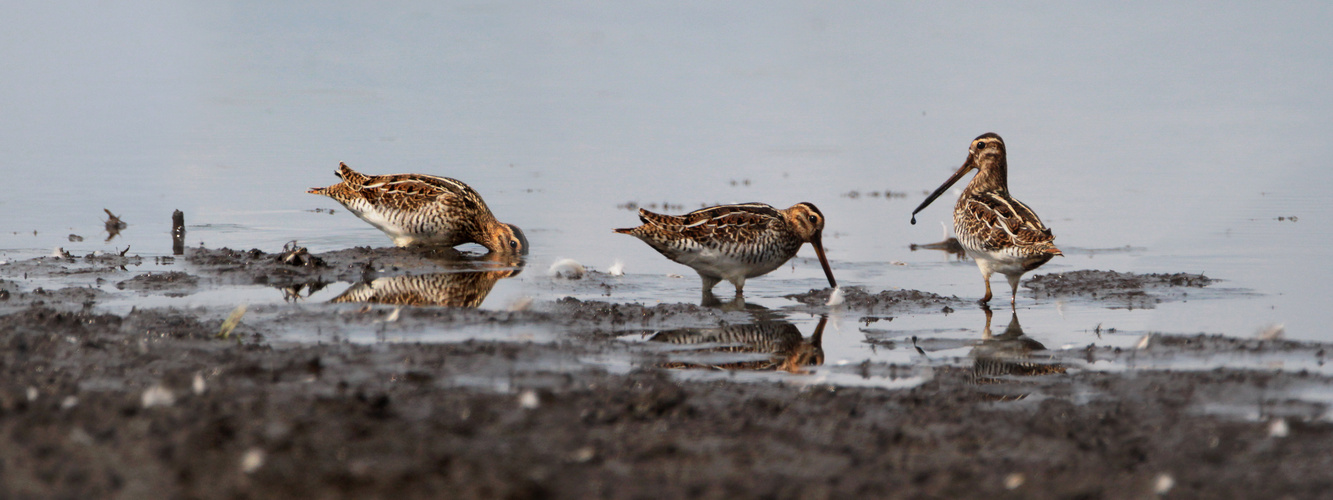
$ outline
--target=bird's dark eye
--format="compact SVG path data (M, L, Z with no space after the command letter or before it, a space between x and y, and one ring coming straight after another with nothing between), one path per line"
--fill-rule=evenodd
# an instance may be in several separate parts
M814 224L818 222L818 216L813 214L808 216L808 220L813 224Z
M512 249L518 249L520 243L516 240L510 240L509 245Z
M979 142L976 147L976 149L981 150L985 149L987 145L987 144L983 142Z

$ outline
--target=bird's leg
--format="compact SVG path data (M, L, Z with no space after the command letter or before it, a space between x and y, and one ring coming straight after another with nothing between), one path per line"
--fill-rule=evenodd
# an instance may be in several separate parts
M987 304L992 297L992 292L990 284L989 275L984 275L984 279L986 291L984 297L977 302L983 305Z
M702 282L702 287L704 292L711 295L711 292L715 285L721 281L718 277L709 276L702 274L700 274Z
M1021 277L1021 274L1016 275L1005 275L1011 287L1011 308L1015 306L1016 302L1016 291Z
M736 293L736 297L741 298L743 295L743 289L745 282L745 278L744 276L734 279L730 279L731 283L735 285Z

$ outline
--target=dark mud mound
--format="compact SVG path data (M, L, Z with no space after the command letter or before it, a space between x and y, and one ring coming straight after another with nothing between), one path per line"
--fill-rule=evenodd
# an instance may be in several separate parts
M743 311L722 307L709 307L684 303L661 304L650 306L635 303L623 304L594 301L582 301L572 297L566 297L555 302L551 309L563 321L589 334L604 334L631 328L672 328L712 326L753 321L753 317Z
M6 342L26 343L37 340L49 340L59 343L88 346L109 342L125 345L129 344L128 340L156 341L165 339L180 340L215 340L222 320L200 320L195 314L169 309L152 309L136 310L124 316L112 314L99 314L85 311L69 312L41 306L34 306L3 317L4 321L0 322L0 337ZM237 330L251 330L243 326ZM258 340L257 335L249 338Z
M170 296L183 296L192 293L197 289L199 282L198 278L187 273L176 271L171 272L142 274L116 284L116 289L146 292L164 292Z
M1082 270L1073 272L1039 275L1023 283L1024 287L1031 289L1036 297L1077 297L1103 303L1112 308L1146 309L1153 308L1159 303L1186 299L1189 295L1188 289L1206 287L1216 281L1201 274L1178 273L1166 274L1141 274L1094 270Z
M0 280L0 306L17 308L33 306L47 306L68 309L74 309L91 306L106 296L106 292L90 287L67 287L54 290L48 290L39 287L28 292L22 292L18 282Z
M186 261L197 271L223 283L238 284L267 284L280 287L302 286L311 283L338 281L356 281L364 273L365 263L359 266L342 266L335 268L309 258L308 254L303 256L289 252L267 253L258 249L243 251L226 248L216 249L187 249Z
M964 300L916 290L885 290L875 294L871 294L860 287L843 287L843 308L869 313L897 312L930 310L951 312L954 307L967 304ZM784 296L807 306L818 307L825 307L832 293L832 289L813 289L804 293Z
M128 266L137 266L143 263L142 256L97 252L78 257L63 251L59 256L49 256L0 264L0 276L15 277L40 277L90 275L95 276L126 271Z
M500 256L487 255L481 256L451 249L404 248L391 247L387 248L358 247L311 255L303 248L290 245L281 252L271 253L256 249L245 251L226 248L216 249L197 248L186 250L186 260L198 274L225 284L261 284L284 288L297 288L307 286L320 286L333 282L368 282L382 275L419 274L445 272L521 269L522 261L509 261Z

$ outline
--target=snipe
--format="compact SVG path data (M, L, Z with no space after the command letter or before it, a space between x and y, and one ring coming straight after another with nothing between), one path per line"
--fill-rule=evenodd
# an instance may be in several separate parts
M663 215L640 209L639 216L644 225L633 228L616 229L615 232L637 237L671 260L693 268L701 277L705 296L711 295L711 289L724 278L735 286L737 294L741 294L746 280L769 273L794 257L802 244L809 243L813 246L831 287L837 286L822 245L822 233L825 223L824 215L813 204L802 202L784 210L760 203L724 205L701 209L679 216Z
M973 140L966 161L948 180L924 200L912 213L912 223L915 224L915 216L971 170L978 171L959 198L954 210L954 229L959 242L969 256L976 261L986 285L985 295L979 302L986 304L992 297L990 278L996 271L1006 276L1011 287L1011 306L1016 300L1016 290L1022 275L1046 263L1055 256L1064 254L1053 245L1054 235L1030 208L1010 195L1007 184L1007 164L1005 144L998 134L986 133Z
M354 171L343 162L335 173L343 182L324 188L312 188L307 192L332 197L358 217L386 233L400 247L415 245L451 247L468 242L478 243L493 252L523 254L528 253L528 243L522 231L515 225L498 222L479 194L468 185L455 179L422 174L401 174L370 176Z

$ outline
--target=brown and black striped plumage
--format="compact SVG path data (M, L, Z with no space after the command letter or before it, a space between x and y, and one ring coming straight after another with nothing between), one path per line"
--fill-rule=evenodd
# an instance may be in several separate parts
M795 256L801 245L808 242L813 246L832 288L837 286L822 246L822 232L825 222L824 215L811 203L799 203L782 211L762 202L709 207L678 216L663 215L640 209L639 216L644 225L633 228L616 229L615 232L637 237L671 260L691 267L701 276L705 296L720 281L725 279L735 285L737 294L741 293L746 279L767 274Z
M396 305L461 307L472 308L479 307L490 292L497 281L518 274L517 270L497 270L495 271L455 272L383 277L354 285L330 301L334 303L367 303Z
M959 198L954 211L954 229L960 244L977 263L985 281L986 294L979 302L986 303L991 299L990 276L997 272L1005 275L1011 286L1011 305L1016 299L1016 289L1022 275L1044 264L1057 255L1064 255L1053 243L1054 235L1031 209L1010 195L1007 185L1007 160L1004 141L993 132L976 137L972 142L966 161L948 180L929 196L913 213L913 225L917 213L925 208L972 169L979 171Z
M528 242L519 227L497 221L478 193L465 183L454 179L422 174L403 174L366 176L341 163L335 173L343 182L324 188L311 188L308 193L329 196L343 205L355 215L383 231L399 246L419 245L451 247L470 242L481 244L493 252L527 254Z
M969 354L973 359L972 375L974 384L992 384L1016 377L1025 377L1066 373L1067 367L1055 361L1054 356L1038 354L1047 350L1043 344L1025 335L1019 323L1016 312L1012 314L1010 322L1003 333L994 337L991 332L992 311L986 308L986 323L983 340L973 348ZM1026 394L1019 394L1016 399L1021 399Z
M767 361L739 361L716 364L680 361L669 362L664 366L671 368L699 368L765 370L780 370L799 374L805 366L821 365L825 359L822 347L822 334L828 317L822 317L810 338L806 339L793 324L783 321L766 321L750 324L730 325L718 328L697 328L663 331L652 336L649 341L683 345L719 344L709 352L763 353L772 355Z

